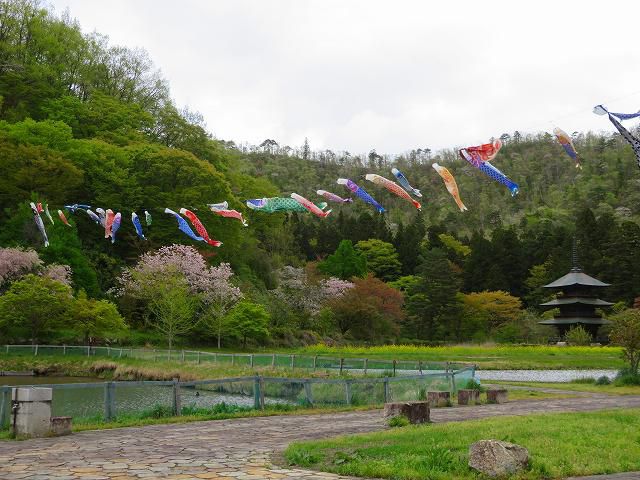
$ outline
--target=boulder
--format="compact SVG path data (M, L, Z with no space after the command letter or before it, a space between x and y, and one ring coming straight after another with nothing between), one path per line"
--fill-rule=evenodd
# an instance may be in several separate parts
M499 477L511 475L526 468L529 462L529 457L528 450L521 446L507 442L496 440L482 440L470 445L468 466L486 475L493 477Z
M428 402L424 401L417 401L415 402L408 402L386 403L384 407L384 418L387 419L398 416L403 416L407 418L411 424L418 424L430 422L430 410Z

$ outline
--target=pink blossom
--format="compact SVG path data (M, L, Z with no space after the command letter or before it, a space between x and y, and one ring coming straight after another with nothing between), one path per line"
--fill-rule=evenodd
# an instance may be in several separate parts
M46 266L42 272L41 275L64 284L70 287L72 282L71 277L71 268L67 265L51 264Z
M43 263L40 259L36 251L29 249L24 250L20 248L0 248L0 286L4 284L17 279L24 275L39 269Z

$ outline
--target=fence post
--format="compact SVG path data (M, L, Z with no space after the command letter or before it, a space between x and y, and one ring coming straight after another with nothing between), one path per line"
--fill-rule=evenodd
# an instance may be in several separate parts
M273 355L272 353L272 359L271 366L272 368L275 367L276 356L275 352Z
M173 378L173 386L172 384L173 392L173 397L172 395L173 405L172 404L174 415L179 416L181 415L181 401L179 385L179 378Z
M197 351L197 364L200 364L200 351Z
M315 372L317 364L317 360L318 356L316 354L313 359L313 369Z
M0 429L4 428L9 426L10 396L10 387L3 387L1 391L0 400Z
M368 358L365 358L364 361L364 375L368 374L367 373L368 365Z
M122 356L123 350L121 347L119 353L119 358L123 357Z
M66 345L67 344L63 345L63 355L66 355Z
M9 354L9 345L6 345L6 353Z
M254 378L254 408L257 410L261 408L261 385L260 378L257 374Z
M384 377L384 403L388 403L389 401L389 381L388 377Z
M314 403L313 398L311 385L308 379L304 381L304 388L306 400L309 406L313 406Z
M455 394L457 390L457 387L455 381L455 372L452 372L451 375L451 388L453 393Z
M293 371L294 368L294 356L292 353L290 356L290 366Z
M181 351L181 361L184 362L185 360L185 352L183 348Z
M87 347L87 356L90 357L90 348L91 348L89 344Z
M345 380L345 389L346 401L347 405L351 405L352 396L351 393L351 381L347 380L346 382Z
M396 366L397 362L394 358L393 363L393 375L395 378L396 374Z
M114 393L115 385L113 382L106 382L104 388L104 417L105 421L109 421L115 418L115 397Z
M340 367L339 371L340 375L342 375L344 363L344 358L340 358Z
M422 362L423 361L419 361L419 371L420 375L423 375Z
M38 354L38 345L35 345L35 351L34 355L37 356Z
M254 366L254 354L251 354L250 357L250 365L252 369Z

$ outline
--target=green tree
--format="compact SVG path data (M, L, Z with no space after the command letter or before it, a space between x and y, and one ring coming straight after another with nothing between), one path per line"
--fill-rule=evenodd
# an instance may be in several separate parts
M640 363L640 310L634 309L628 309L611 317L612 325L610 335L610 339L613 344L623 347L623 357L629 365L630 375L637 376Z
M73 298L69 287L59 282L46 277L30 274L14 282L6 293L0 296L0 323L4 323L14 337L19 338L29 337L34 345L47 333L49 333L56 327L64 325L68 319L68 314L73 302Z
M364 254L368 270L383 281L392 281L398 278L400 274L402 265L401 264L394 246L390 243L375 239L368 239L370 240L360 241L356 244L356 249Z
M262 341L269 337L269 333L268 326L270 318L269 314L265 308L261 305L246 301L241 301L231 310L227 317L227 325L231 334L242 340L243 349L247 347L247 341L250 339L256 341Z
M88 298L84 290L81 290L72 304L69 313L69 318L74 330L81 334L85 344L89 345L97 338L117 338L122 336L127 330L127 325L114 304L106 300L97 300Z
M344 280L347 280L353 277L364 277L367 272L367 265L365 256L354 248L353 243L349 240L342 240L339 245L335 253L331 255L325 260L318 265L318 269L325 274L337 277Z

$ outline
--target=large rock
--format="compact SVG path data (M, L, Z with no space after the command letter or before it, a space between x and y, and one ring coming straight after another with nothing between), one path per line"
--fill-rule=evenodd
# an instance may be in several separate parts
M422 401L418 401L414 402L408 402L386 403L384 406L384 418L386 419L398 416L403 416L407 418L411 424L415 424L426 423L430 421L430 410L428 402Z
M492 477L498 477L510 475L528 467L529 457L528 450L518 445L498 440L481 440L471 445L469 452L469 466L472 468Z

